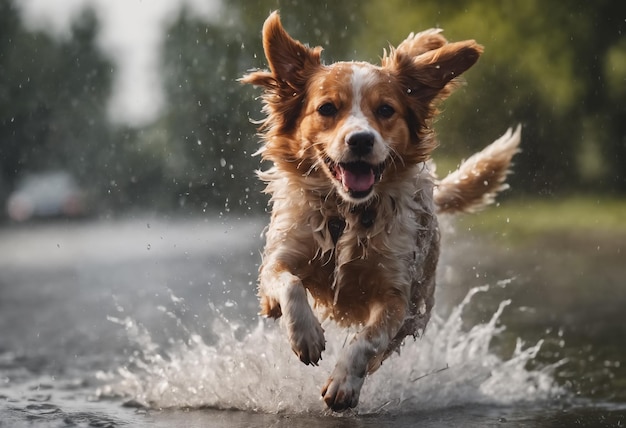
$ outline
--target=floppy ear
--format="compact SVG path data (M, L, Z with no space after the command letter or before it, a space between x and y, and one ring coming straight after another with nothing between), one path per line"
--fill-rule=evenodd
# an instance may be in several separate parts
M442 34L443 29L429 29L418 33L410 33L409 36L394 49L392 47L391 52L394 52L411 57L415 57L431 50L439 48L448 42ZM383 67L389 59L389 58L385 51L383 58Z
M310 48L291 38L282 26L278 12L274 11L266 20L262 29L264 51L270 67L270 72L257 71L244 76L241 80L242 82L272 88L292 89L298 91L302 90L311 74L321 65L320 58L322 47Z
M413 77L421 84L436 90L441 90L453 79L457 77L474 65L483 51L483 47L479 45L473 40L446 44L436 49L428 51L414 58L413 62L417 72Z
M451 43L445 43L445 39L437 34L430 33L427 39L409 38L399 45L397 49L392 49L389 55L383 58L383 66L396 76L408 97L408 101L422 122L433 116L436 111L434 103L447 97L458 84L458 77L475 63L483 51L482 47L473 40ZM432 50L427 48L440 45ZM413 54L424 51L417 55Z
M286 133L295 129L300 112L303 107L307 82L310 78L321 66L320 58L321 46L312 49L291 38L283 28L278 13L274 11L266 20L262 29L264 51L268 60L270 71L259 70L250 72L239 81L243 83L264 87L263 101L264 105L263 111L269 116L261 122L261 130L269 130L277 134Z
M264 49L271 70L276 77L287 84L297 86L301 83L303 77L307 78L310 71L317 68L320 64L320 54L323 48L317 47L312 49L307 47L290 37L282 26L277 12L273 12L266 21L263 28L263 41Z
M437 30L429 30L417 35L411 35L395 49L391 49L390 54L383 57L383 67L395 76L405 96L405 101L410 110L407 118L413 141L417 145L413 154L418 161L425 160L436 145L429 122L437 112L437 102L448 96L458 83L458 77L475 63L484 49L473 40L449 44Z

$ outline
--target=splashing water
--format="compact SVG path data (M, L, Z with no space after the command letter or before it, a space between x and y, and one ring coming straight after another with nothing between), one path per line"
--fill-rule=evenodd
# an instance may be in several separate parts
M99 373L106 385L97 392L100 397L120 396L129 397L138 404L155 408L194 408L207 407L271 413L328 414L319 393L341 350L348 342L351 335L329 323L323 325L327 340L327 348L318 367L305 366L293 355L284 333L277 323L263 320L242 338L236 338L241 326L218 315L212 328L219 338L214 345L207 345L198 334L191 334L187 342L176 342L166 351L160 350L148 332L131 319L110 319L125 326L128 335L141 349L125 366L112 373ZM476 325L468 331L463 331L461 315L471 304L473 296L490 288L486 286L472 289L461 303L444 319L434 316L422 338L415 341L408 338L399 355L390 357L377 372L367 377L357 411L362 414L386 412L411 412L457 405L481 404L508 405L521 402L532 402L552 397L562 392L553 379L554 364L539 370L527 370L526 364L534 359L543 342L524 348L519 338L512 356L507 361L490 352L489 344L504 328L497 325L503 311L510 301L503 301L488 322Z

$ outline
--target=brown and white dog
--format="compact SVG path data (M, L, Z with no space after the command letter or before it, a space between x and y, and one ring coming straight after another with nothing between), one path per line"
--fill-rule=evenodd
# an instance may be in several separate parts
M508 132L481 152L471 157L442 181L437 181L428 158L437 144L431 127L437 104L457 86L458 77L475 63L484 49L473 40L449 44L438 29L411 35L397 47L384 54L381 66L363 62L339 62L325 66L320 59L321 47L310 48L291 38L282 27L278 13L272 13L263 26L263 44L270 70L249 72L241 81L262 87L266 118L261 125L263 159L274 163L270 169L259 174L271 196L272 211L259 279L261 314L274 318L282 317L292 349L303 363L317 365L326 344L320 319L330 318L342 326L355 326L360 330L342 352L321 393L328 407L338 412L356 406L366 374L373 373L407 336L417 337L426 328L434 302L435 276L439 253L439 230L436 214L475 210L492 202L496 193L506 187L504 181L520 140L520 128Z

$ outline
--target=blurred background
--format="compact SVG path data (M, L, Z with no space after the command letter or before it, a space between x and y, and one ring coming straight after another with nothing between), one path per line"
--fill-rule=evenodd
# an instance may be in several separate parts
M354 59L378 62L385 48L399 43L411 32L439 26L450 41L475 39L486 47L483 57L464 76L467 83L445 101L435 127L442 143L434 154L440 176L517 124L522 123L522 152L516 156L510 187L494 206L479 215L465 216L444 234L437 302L438 317L454 316L468 290L490 283L493 287L462 313L465 328L489 322L499 304L512 300L494 329L489 351L503 357L502 373L523 391L554 391L552 384L534 385L531 376L517 378L508 361L519 343L544 345L522 370L540 370L596 412L559 412L569 401L558 401L554 424L543 415L552 404L541 398L530 416L524 409L518 418L545 421L532 426L623 426L626 416L626 347L624 251L626 233L626 2L617 0L573 1L514 0L418 1L396 0L331 1L275 0L0 0L0 393L0 421L22 421L40 417L54 427L91 418L91 426L117 426L110 418L121 413L119 426L137 426L133 407L89 399L102 383L94 374L133 366L135 351L151 356L156 342L173 359L188 355L181 343L197 334L209 346L223 333L211 321L225 316L233 325L257 326L256 280L268 201L254 172L261 166L255 121L262 118L259 89L241 85L237 80L251 68L266 68L260 29L269 12L279 8L285 28L304 43L323 46L325 62ZM138 389L161 394L161 381L194 392L205 353L188 353L199 361L198 370L161 373L158 363L153 377L136 371ZM466 376L439 398L448 418L450 396L472 406L482 397L474 382L475 366L460 366ZM248 379L236 372L230 395L238 399L249 390ZM493 407L476 426L493 425L501 407ZM300 386L287 402L292 410L301 407ZM136 340L133 325L145 328L150 340ZM135 388L112 392L142 401ZM202 409L214 398L189 394ZM165 407L189 407L177 394ZM272 352L290 357L288 349L275 344ZM216 402L225 408L234 408L229 396ZM158 426L192 426L183 419ZM217 348L216 353L230 359L231 348ZM467 426L468 413L461 409L456 416ZM608 423L606 409L613 409L616 423ZM414 395L411 383L399 392ZM289 394L284 378L277 388ZM265 345L251 349L262 355Z
M626 4L612 0L558 2L475 0L467 2L382 0L312 3L295 0L220 1L216 0L136 1L77 0L0 0L0 201L6 202L0 218L17 222L45 216L108 216L140 210L187 214L220 213L260 213L267 207L254 172L260 159L252 156L259 146L252 120L261 118L258 90L240 85L237 79L249 69L266 67L260 39L261 24L271 10L280 9L284 25L293 36L312 45L323 45L325 62L355 59L377 62L384 48L402 41L409 32L440 26L449 40L475 39L485 46L485 55L465 76L468 83L443 104L443 113L436 125L442 146L434 153L442 174L519 122L523 124L523 151L516 159L515 173L511 178L512 198L551 199L576 198L578 202L589 199L593 212L599 200L621 201L626 193Z

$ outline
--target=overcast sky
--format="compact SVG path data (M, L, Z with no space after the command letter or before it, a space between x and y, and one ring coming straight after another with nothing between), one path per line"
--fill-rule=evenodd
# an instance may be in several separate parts
M25 24L29 29L46 31L59 38L69 38L72 21L77 18L86 7L92 7L99 19L100 29L97 39L98 47L115 63L117 72L114 78L113 94L109 102L109 111L111 119L115 122L141 126L155 119L164 106L164 97L159 74L161 49L166 33L166 28L176 19L181 8L185 6L193 13L209 22L214 22L219 18L221 0L25 0L19 0L15 2L20 10Z

